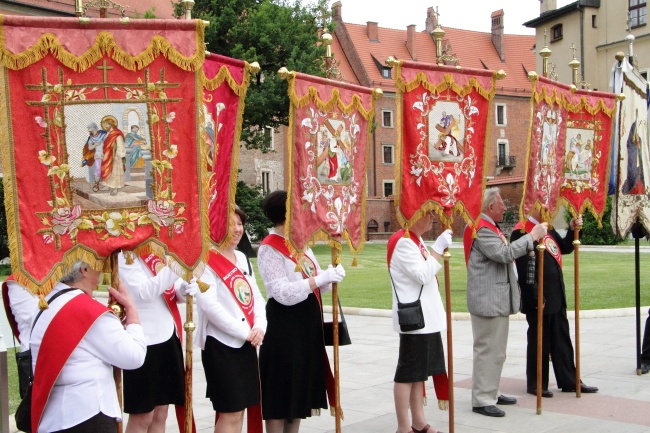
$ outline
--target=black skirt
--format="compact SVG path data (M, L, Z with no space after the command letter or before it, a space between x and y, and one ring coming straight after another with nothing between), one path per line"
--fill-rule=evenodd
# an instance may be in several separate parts
M266 305L267 323L267 330L260 352L260 368L262 384L262 407L264 419L303 419L309 417L318 410L328 408L326 390L325 358L326 354L323 340L321 311L319 303L314 294L310 294L307 299L295 305L285 306L271 298Z
M148 346L144 365L136 370L123 370L124 394L124 412L131 414L149 413L157 406L173 404L174 405L185 405L185 390L184 367L182 348L178 336L174 333L170 339L162 343Z
M219 413L238 412L260 403L260 387L257 352L250 342L246 342L241 348L233 348L222 343L212 336L208 336L205 343L205 348L202 352L202 358L206 379L206 396L211 400L214 410Z
M444 352L440 332L429 334L400 334L399 356L394 381L400 383L410 383L426 381L428 377L445 372L445 367Z

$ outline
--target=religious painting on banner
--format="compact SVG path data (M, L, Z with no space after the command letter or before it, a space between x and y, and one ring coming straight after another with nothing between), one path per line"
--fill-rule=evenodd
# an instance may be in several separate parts
M469 224L479 218L482 205L482 193L487 122L490 102L494 96L496 80L505 76L502 71L498 72L432 65L389 59L388 64L396 66L397 104L397 125L401 135L398 141L396 208L399 222L407 228L427 211L436 211L445 225L450 225L453 220L452 214L454 210L460 213Z
M209 211L210 239L217 244L223 243L228 235L229 216L234 211L236 186L239 164L239 142L241 134L245 98L250 81L250 75L258 71L259 67L256 63L250 64L244 61L210 53L203 64L203 96L204 123L202 130L207 146L207 169L211 175L209 188L210 192Z
M614 193L613 208L611 216L612 227L616 235L622 238L626 237L637 220L643 225L646 231L650 233L650 199L647 186L650 179L650 161L648 141L650 137L648 131L648 86L646 81L628 62L626 58L614 66L612 81L614 91L623 94L625 98L620 103L617 128L618 134L613 138L614 143L613 147L615 154L615 170L611 178Z
M289 248L295 252L301 252L316 240L328 240L332 246L339 246L344 239L354 253L360 251L365 240L365 212L367 143L374 116L374 100L381 96L381 91L334 81L282 69L279 73L288 80L290 105L290 138L288 144L288 159L291 163L289 177L289 193L286 225L291 228L287 241Z
M528 74L533 84L531 101L532 115L524 191L520 212L521 219L540 208L544 221L551 221L559 209L559 204L564 204L572 215L581 214L588 208L600 223L605 208L610 154L610 141L615 110L616 95L612 93L579 90L572 86L565 85L534 74Z
M82 258L98 270L112 252L120 248L169 254L179 272L191 271L208 252L202 237L207 235L207 204L209 192L201 180L207 177L203 141L196 130L201 116L199 74L204 57L203 22L184 20L93 20L83 23L77 18L42 19L37 17L3 16L0 20L0 136L5 189L5 199L13 275L20 284L45 294L62 275L65 265Z

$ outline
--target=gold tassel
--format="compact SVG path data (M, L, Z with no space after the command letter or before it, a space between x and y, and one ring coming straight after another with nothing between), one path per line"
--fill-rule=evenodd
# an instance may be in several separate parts
M201 281L202 280L197 280L197 283L201 292L201 293L205 293L210 287L209 284L206 283Z
M410 238L409 230L407 229L406 228L403 236L405 238Z
M356 267L358 266L358 262L356 254L353 258L351 267Z
M127 265L130 265L134 263L134 255L132 251L127 251L129 252L124 252L124 255L126 262Z
M449 409L449 401L447 400L438 400L438 406L440 410L444 411L448 411Z
M41 294L39 296L39 309L44 310L49 308L49 306L47 302L45 301L44 296L45 295Z
M330 407L330 415L334 417L336 416L336 411L335 407L331 406Z

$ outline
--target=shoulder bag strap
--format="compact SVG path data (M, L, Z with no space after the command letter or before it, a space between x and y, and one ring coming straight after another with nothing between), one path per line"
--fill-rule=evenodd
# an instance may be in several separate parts
M393 287L394 293L395 291L396 298L398 302L399 304L400 302L400 301L395 288L394 279L393 281L392 276L389 270L389 276L390 276ZM423 284L422 286L417 299L418 300L420 299L423 288Z

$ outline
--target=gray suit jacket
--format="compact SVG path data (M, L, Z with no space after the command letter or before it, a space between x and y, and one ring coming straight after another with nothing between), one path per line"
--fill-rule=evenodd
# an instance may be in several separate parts
M533 240L531 235L527 234L511 244L505 244L497 234L488 228L482 226L477 233L477 237L473 242L468 260L467 299L468 311L472 314L485 317L491 317L506 316L517 313L520 309L520 292L514 268L514 260L528 252L533 250ZM493 222L487 216L481 215L487 220Z

